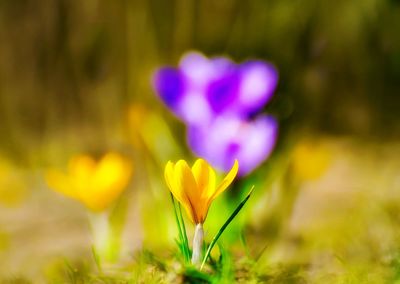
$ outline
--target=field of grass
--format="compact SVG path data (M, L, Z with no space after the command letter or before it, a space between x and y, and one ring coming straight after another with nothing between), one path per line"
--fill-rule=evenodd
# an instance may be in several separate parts
M399 279L399 186L399 145L395 143L377 144L330 137L318 140L318 145L327 151L329 162L325 171L316 178L304 177L295 190L288 187L294 186L287 173L281 174L264 188L257 189L242 213L247 222L237 230L226 231L230 238L223 238L212 254L212 260L202 272L184 264L173 239L177 237L172 208L167 203L163 219L156 214L143 216L153 209L142 208L153 204L146 204L135 185L128 196L130 207L123 234L123 253L117 262L97 265L91 247L91 235L84 208L74 202L59 196L47 189L40 177L40 171L33 172L29 171L20 172L21 177L35 187L35 194L27 193L17 207L3 207L0 219L1 230L0 273L3 282L8 283L229 283L235 281L239 283L397 283ZM223 206L223 202L214 204L210 212L210 222L222 223L228 215L227 208L216 209ZM210 241L215 232L215 225L211 223L209 232L206 224L206 242ZM167 202L169 197L166 187L161 184L159 190ZM151 221L154 230L144 231L150 226L142 223ZM159 222L169 222L169 228ZM193 231L189 228L189 238Z

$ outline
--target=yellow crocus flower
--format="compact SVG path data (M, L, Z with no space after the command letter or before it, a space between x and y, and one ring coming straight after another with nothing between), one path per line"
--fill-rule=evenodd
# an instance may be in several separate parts
M218 186L216 186L216 178L215 173L211 166L203 159L198 159L191 169L184 160L180 160L175 164L170 161L167 164L165 170L165 177L167 185L174 196L184 207L190 220L196 225L193 241L192 263L196 265L200 264L204 232L203 229L203 224L206 218L211 202L229 186L237 175L238 169L238 162L236 161L229 172Z
M237 174L238 170L238 162L236 161L229 172L218 186L216 186L216 178L215 173L211 166L203 159L198 159L191 169L184 160L180 160L175 164L170 161L167 164L165 170L165 177L167 185L174 196L184 207L190 220L195 224L203 224L206 218L208 210L212 201L230 185Z
M110 152L105 155L98 161L87 155L81 155L73 157L68 164L67 173L57 170L49 170L46 174L46 179L50 188L67 196L81 201L85 206L94 211L101 211L108 207L114 200L116 200L125 189L132 173L132 168L131 164L127 159L116 153Z

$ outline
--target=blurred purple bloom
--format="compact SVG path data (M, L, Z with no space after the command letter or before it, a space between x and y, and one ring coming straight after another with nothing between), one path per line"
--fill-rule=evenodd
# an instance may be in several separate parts
M249 119L264 107L272 97L278 82L278 73L274 66L266 62L253 60L238 64L224 57L217 57L209 59L197 52L191 52L182 57L178 67L165 67L158 70L153 77L153 86L160 98L173 113L185 122L188 128L188 142L194 153L208 160L212 165L224 170L228 170L235 159L239 159L239 174L244 175L248 174L265 160L270 154L276 142L278 129L276 120L270 116L260 115L253 120Z
M241 64L236 64L228 59L221 57L209 59L198 53L192 52L183 57L178 68L168 67L159 69L154 76L153 85L157 93L163 101L177 116L190 125L206 125L217 116L228 113L245 119L250 115L260 110L271 98L278 82L278 74L274 66L262 61L248 61Z
M243 176L249 173L262 163L271 153L276 143L278 131L278 126L276 121L273 117L262 115L257 118L253 121L246 121L231 117L219 117L210 125L201 127L189 126L188 135L188 143L195 154L208 160L214 166L224 171L228 171L236 158L239 162L239 175Z

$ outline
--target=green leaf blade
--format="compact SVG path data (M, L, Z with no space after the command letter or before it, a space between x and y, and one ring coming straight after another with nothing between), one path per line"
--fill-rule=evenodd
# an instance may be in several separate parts
M228 226L233 220L237 215L243 207L250 197L254 189L254 184L245 198L237 207L227 220L222 226L211 242L207 250L200 267L200 270L202 270L211 252L211 251L222 234Z

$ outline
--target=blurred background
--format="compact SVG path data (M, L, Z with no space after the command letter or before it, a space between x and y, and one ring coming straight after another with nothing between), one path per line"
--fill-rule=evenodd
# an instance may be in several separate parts
M62 257L90 256L89 239L85 210L81 205L48 189L42 173L49 168L64 168L72 154L87 153L97 156L111 150L120 152L132 160L134 172L131 182L123 196L129 203L127 227L123 236L128 255L143 247L159 249L170 246L175 232L173 218L163 177L164 163L180 158L195 159L186 143L184 126L166 108L152 90L150 77L159 66L176 65L183 53L196 49L208 56L226 55L238 62L255 58L272 62L280 72L279 84L274 97L264 110L279 120L279 139L273 155L240 184L255 183L258 190L245 215L248 240L251 251L262 251L255 244L270 244L263 258L269 264L284 263L291 273L304 269L306 279L323 280L329 277L367 277L379 280L384 276L397 281L400 276L398 259L400 234L400 2L396 0L359 0L326 2L314 0L190 1L180 0L120 1L14 0L1 0L0 8L0 276L44 277ZM163 241L156 239L164 229L170 237Z

